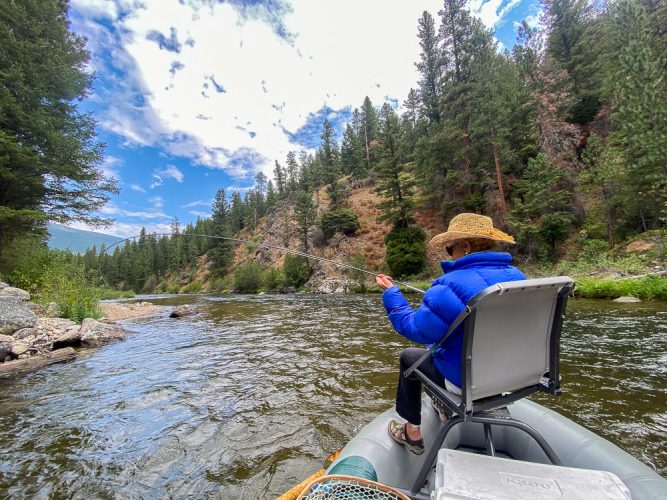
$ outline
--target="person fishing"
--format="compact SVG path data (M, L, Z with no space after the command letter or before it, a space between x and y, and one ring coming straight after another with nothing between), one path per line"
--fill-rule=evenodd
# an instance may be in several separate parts
M435 250L454 260L440 262L444 274L435 280L425 294L422 304L416 312L410 306L390 277L382 274L376 276L376 282L384 291L382 299L390 321L395 330L407 339L420 344L436 343L447 331L449 326L464 308L466 303L480 291L496 283L526 279L523 273L511 265L512 257L509 253L496 251L501 244L515 244L514 239L509 235L493 227L492 219L478 214L463 213L452 218L446 232L436 235L428 244ZM403 373L424 354L425 348L406 348L400 354L400 371L396 397L396 411L406 422L392 420L389 424L388 431L393 440L404 446L414 454L424 453L424 443L421 431L421 382L416 378L406 378ZM463 328L459 326L418 368L447 390L460 395Z

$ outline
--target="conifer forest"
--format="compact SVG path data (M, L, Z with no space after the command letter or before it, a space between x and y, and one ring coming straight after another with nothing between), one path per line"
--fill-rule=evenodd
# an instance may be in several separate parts
M146 233L111 250L96 248L71 259L99 272L110 286L149 293L167 275L205 260L210 271L219 277L233 273L234 245L216 239L178 237L182 234L230 236L251 233L265 216L280 217L295 230L302 250L325 244L336 234L354 235L359 228L359 217L346 203L352 189L371 188L379 197L380 219L392 228L385 237L387 266L398 275L417 276L424 268L426 236L415 221L415 214L424 209L435 210L445 224L457 213L472 212L492 216L495 224L517 238L516 252L525 262L553 263L578 253L603 253L642 233L663 234L667 218L667 7L665 0L616 0L601 3L584 0L543 0L539 26L521 25L516 45L506 51L461 0L444 0L440 12L424 12L414 25L419 44L418 81L401 102L372 102L368 97L356 107L339 140L330 122L324 121L317 150L294 151L276 161L271 177L257 172L253 188L243 193L218 189L210 216L184 225L174 219L169 236ZM0 13L0 142L0 257L6 275L16 266L16 250L27 241L42 243L47 220L99 222L93 214L117 188L97 171L103 146L95 138L93 116L79 113L73 100L90 92L90 76L81 71L87 56L83 40L67 31L63 2L44 1L48 12L39 15L14 2ZM57 51L63 56L44 58L38 46L5 29L9 18L50 38L49 55ZM60 75L56 87L44 85L54 74Z

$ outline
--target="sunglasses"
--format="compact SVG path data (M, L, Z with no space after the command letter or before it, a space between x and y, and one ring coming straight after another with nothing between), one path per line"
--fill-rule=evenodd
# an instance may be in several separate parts
M450 257L454 256L453 255L453 252L455 248L455 246L453 245L448 245L444 247L446 254Z

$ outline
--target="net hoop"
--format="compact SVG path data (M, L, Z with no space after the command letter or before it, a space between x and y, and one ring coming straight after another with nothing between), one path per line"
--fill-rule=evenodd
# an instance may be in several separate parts
M313 490L318 484L324 485L326 483L337 482L337 484L349 485L350 487L359 486L361 489L360 493L368 492L368 496L359 496L359 498L374 498L404 500L410 500L410 498L401 492L383 484L373 481L353 476L333 474L335 475L325 475L315 479L309 483L297 497L297 500L306 500L310 498L329 498L333 499L337 496L322 496L320 488Z

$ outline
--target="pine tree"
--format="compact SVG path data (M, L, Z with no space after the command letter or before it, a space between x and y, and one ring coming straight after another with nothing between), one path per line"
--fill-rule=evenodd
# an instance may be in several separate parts
M275 204L277 200L277 195L274 188L272 180L269 180L267 184L266 207L267 211L271 209Z
M231 237L230 224L231 214L224 189L220 188L215 195L212 207L211 219L213 232L215 236L224 237ZM214 245L208 252L208 259L211 263L213 272L220 274L226 274L233 258L234 254L234 247L232 242L218 239L214 239Z
M332 184L340 175L338 160L337 147L335 139L335 132L330 122L326 118L323 123L322 133L321 137L320 158L323 174L323 179L326 184Z
M620 181L622 177L620 170L622 160L620 156L616 155L613 148L608 147L600 136L594 133L588 138L586 147L582 154L585 167L580 176L581 187L589 194L596 192L598 196L593 198L591 211L596 220L604 220L606 232L605 236L611 248L615 245L615 233L621 207L621 201L627 193Z
M510 215L510 220L516 234L519 245L530 255L536 255L542 259L555 259L557 244L565 240L571 228L574 217L572 211L572 197L570 192L563 188L563 181L566 173L551 163L546 154L541 153L535 158L530 160L523 179L519 182L515 194L514 207Z
M296 154L294 151L290 151L287 155L286 164L286 189L288 193L292 193L296 191L298 185L299 173L299 166L296 158Z
M636 220L635 226L644 230L664 224L667 219L667 77L667 58L664 51L656 52L655 32L644 9L636 0L622 0L614 5L612 22L609 35L614 56L608 70L608 80L613 93L612 121L614 128L608 140L625 162L625 177L629 190L629 196L626 202L627 218Z
M378 135L379 143L378 151L379 160L376 166L377 192L383 196L384 200L378 207L384 212L379 218L380 221L388 221L396 227L407 227L412 221L412 213L414 209L414 203L412 197L412 191L413 182L407 170L403 157L401 131L398 117L390 105L386 102L380 110Z
M423 115L430 121L436 123L440 122L440 102L441 94L442 62L440 54L438 36L434 20L430 13L424 11L418 22L418 36L421 49L420 60L416 65L420 75L419 86L419 93L423 109Z
M571 85L571 92L575 99L569 114L570 121L577 123L587 123L593 119L600 107L599 81L600 69L600 29L594 15L593 4L587 0L542 0L543 8L542 22L547 29L547 53L555 62L557 67L565 71Z
M370 172L375 163L375 151L377 144L377 136L378 122L377 113L369 97L366 96L363 103L360 114L359 136L364 152L366 164L366 171Z
M350 175L355 178L362 178L366 176L364 156L363 148L357 135L349 122L342 137L341 148L341 172L345 175Z
M240 230L245 227L246 223L245 218L245 210L243 205L243 201L238 191L234 191L232 194L232 199L230 211L229 222L231 233L234 234Z
M274 178L278 197L281 198L285 195L287 186L285 169L281 166L276 159L274 170Z
M94 215L109 199L109 193L117 192L115 181L105 178L99 167L103 159L104 144L96 140L95 122L91 114L79 112L77 103L91 92L94 75L86 70L89 56L85 49L85 39L69 31L67 1L45 0L38 2L3 2L0 16L0 258L7 243L16 236L27 234L38 228L45 234L45 223L51 219L59 222L78 221L99 225L109 221Z
M306 192L299 192L295 204L293 218L297 225L303 250L306 252L308 251L308 240L311 228L315 224L316 212L315 207L312 200L312 196Z

